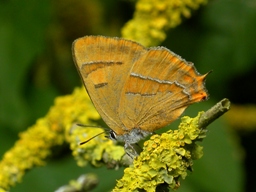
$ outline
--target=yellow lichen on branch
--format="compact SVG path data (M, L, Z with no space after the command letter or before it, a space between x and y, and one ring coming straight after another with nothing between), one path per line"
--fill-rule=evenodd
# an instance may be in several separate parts
M123 146L121 146L115 145L113 141L105 137L106 134L102 134L96 137L85 144L81 145L80 146L80 142L86 141L89 139L102 132L104 132L104 130L100 128L89 128L91 127L86 128L75 126L73 130L72 131L70 143L71 148L73 156L74 156L79 166L84 166L88 163L90 163L95 166L97 167L104 164L105 163L109 163L109 161L113 161L117 162L121 160L121 159L125 153ZM104 160L103 161L104 158L108 158Z
M138 0L136 4L136 9L133 18L129 21L125 25L122 30L122 37L133 40L138 42L147 47L150 46L155 46L160 44L166 37L166 31L171 28L175 27L181 23L183 17L188 18L191 16L192 11L199 8L199 6L204 4L208 1L206 0L163 0Z
M21 181L22 178L26 171L36 166L43 166L46 162L46 158L52 154L52 148L58 146L62 146L64 142L69 142L70 138L70 130L74 122L89 123L91 119L99 119L99 115L94 108L88 96L83 88L75 89L73 94L56 98L54 106L50 108L49 112L45 117L38 119L36 123L25 131L20 134L20 138L10 150L5 153L1 162L0 163L0 189L8 190L12 186Z
M187 175L187 171L192 169L193 160L201 158L203 154L203 147L197 144L196 141L200 140L206 136L206 130L198 127L198 122L202 112L197 117L191 118L187 116L183 117L178 130L171 130L161 135L154 135L147 141L144 144L143 152L135 159L132 165L125 169L123 178L118 181L116 187L112 192L129 191L138 191L139 189L143 189L148 192L155 191L157 186L161 184L167 183L171 189L177 189L179 186L179 178L185 179Z

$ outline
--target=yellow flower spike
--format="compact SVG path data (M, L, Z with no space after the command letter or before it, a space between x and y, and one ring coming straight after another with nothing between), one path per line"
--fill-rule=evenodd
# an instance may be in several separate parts
M43 118L38 119L36 123L23 133L20 133L20 138L10 150L4 154L2 161L0 163L0 188L7 190L21 180L26 171L36 166L42 166L47 162L44 160L52 154L52 148L55 146L61 146L66 141L70 140L71 126L73 123L78 122L86 124L91 124L91 119L99 119L99 116L93 107L89 98L84 89L84 88L75 90L73 94L56 98L54 107L53 105L47 115Z
M171 189L177 189L179 186L179 178L185 179L187 175L187 169L191 170L194 159L202 158L202 147L195 143L197 141L207 133L203 130L198 128L197 123L202 113L199 113L197 117L191 118L186 116L182 118L178 130L173 131L171 130L161 135L154 135L144 144L144 148L140 155L134 160L133 164L129 168L125 169L123 178L117 181L117 184L113 192L126 191L137 191L142 188L146 191L155 191L157 186L160 184L167 183Z
M137 41L138 42L145 46L152 46L159 45L166 37L166 33L165 33L168 29L173 28L180 24L182 20L182 17L188 18L191 16L191 12L207 2L207 0L171 0L173 1L167 0L138 0L136 5L136 9L134 14L133 19L126 23L122 30L122 36L125 38Z

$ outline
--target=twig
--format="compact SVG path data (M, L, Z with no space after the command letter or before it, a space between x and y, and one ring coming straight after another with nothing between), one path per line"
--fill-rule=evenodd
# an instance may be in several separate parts
M200 119L199 120L198 127L204 129L210 124L225 113L230 109L230 105L231 105L230 101L227 99L225 98L216 104L211 108L201 115ZM127 166L133 163L132 159L129 156L125 155L122 159L121 161L117 162L118 161L113 162L113 161L111 162L110 163L108 158L104 159L104 161L108 166L110 168L121 166Z
M225 98L219 102L211 108L208 110L200 117L199 122L198 124L199 128L205 128L211 123L225 113L230 109L230 105L231 105L230 101L226 98Z

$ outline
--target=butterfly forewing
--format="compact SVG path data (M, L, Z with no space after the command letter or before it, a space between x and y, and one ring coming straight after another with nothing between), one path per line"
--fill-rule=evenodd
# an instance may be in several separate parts
M118 134L122 134L124 132L125 128L118 115L121 92L128 77L133 64L140 56L144 51L143 47L133 42L116 38L109 38L101 36L88 36L76 40L73 45L73 54L76 65L89 95L95 107L108 126Z

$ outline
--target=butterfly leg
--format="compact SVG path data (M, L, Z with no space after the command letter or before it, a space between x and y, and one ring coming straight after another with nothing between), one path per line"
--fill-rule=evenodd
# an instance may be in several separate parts
M139 155L142 150L142 149L136 142L135 144L125 143L124 147L127 155L131 157L133 159Z

